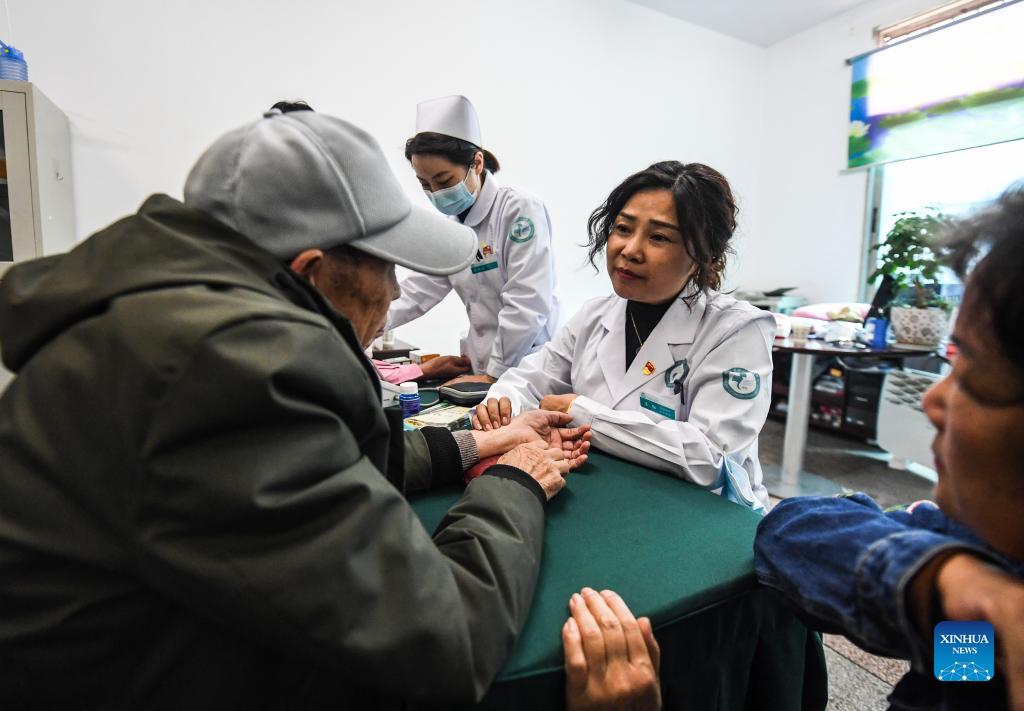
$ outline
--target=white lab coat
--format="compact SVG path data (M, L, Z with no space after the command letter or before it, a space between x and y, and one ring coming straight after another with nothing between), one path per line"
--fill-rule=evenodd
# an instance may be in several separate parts
M395 328L419 317L439 303L453 287L464 303L469 321L469 334L462 342L462 353L470 357L474 372L498 377L551 339L557 327L558 307L550 220L545 206L539 199L517 189L501 185L489 171L482 188L464 223L476 232L480 244L476 261L466 270L450 276L413 275L401 282L402 296L392 304L385 329Z
M671 305L627 370L625 364L626 300L614 295L588 301L549 344L503 375L489 390L487 398L510 397L514 414L537 407L543 395L577 393L569 412L575 425L592 424L594 447L619 457L678 476L753 509L767 512L769 501L757 455L757 439L768 414L771 395L772 353L775 325L772 315L726 295L699 296L692 311L680 297Z

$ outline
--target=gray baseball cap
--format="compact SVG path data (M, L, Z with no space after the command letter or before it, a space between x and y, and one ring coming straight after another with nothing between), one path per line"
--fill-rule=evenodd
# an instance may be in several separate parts
M475 232L428 209L413 206L392 173L377 142L369 134L344 120L310 111L283 113L273 111L256 121L223 135L200 157L187 178L184 191L185 204L209 214L281 259L290 259L309 248L324 249L347 245L422 273L446 276L469 266L477 250Z

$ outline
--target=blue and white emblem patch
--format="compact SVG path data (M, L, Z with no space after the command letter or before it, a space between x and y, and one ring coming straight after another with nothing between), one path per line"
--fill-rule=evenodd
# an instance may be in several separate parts
M508 238L515 243L525 243L534 237L535 233L535 227L533 222L530 218L519 216L513 223L509 233Z
M688 361L684 359L676 362L665 374L665 385L673 388L673 393L678 395L682 391L683 383L689 371Z
M723 372L722 377L723 386L726 392L737 399L753 399L760 393L760 375L743 368L735 367Z

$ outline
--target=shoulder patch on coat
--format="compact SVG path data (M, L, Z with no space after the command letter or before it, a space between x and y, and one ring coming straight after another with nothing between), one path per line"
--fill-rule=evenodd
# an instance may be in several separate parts
M758 374L738 366L722 372L723 386L726 392L737 399L753 399L760 393L760 378Z
M534 237L535 233L535 227L533 221L527 217L520 216L515 219L507 237L515 243L525 243Z

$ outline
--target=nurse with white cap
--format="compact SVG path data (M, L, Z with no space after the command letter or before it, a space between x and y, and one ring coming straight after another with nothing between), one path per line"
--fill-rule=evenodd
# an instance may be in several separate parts
M395 328L425 314L454 289L465 305L469 323L468 336L461 342L462 353L470 358L476 376L461 378L491 382L549 341L557 326L558 304L555 295L554 260L550 220L544 203L522 190L501 184L495 176L499 169L498 160L483 148L478 116L471 102L465 96L453 95L422 102L417 107L416 135L407 140L405 154L429 200L439 211L475 230L479 246L474 262L465 271L449 276L414 275L401 282L402 296L391 307L386 328Z

